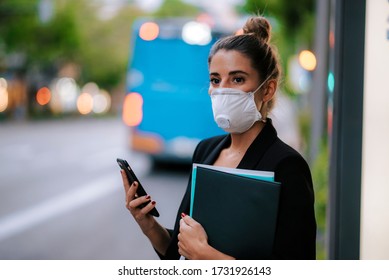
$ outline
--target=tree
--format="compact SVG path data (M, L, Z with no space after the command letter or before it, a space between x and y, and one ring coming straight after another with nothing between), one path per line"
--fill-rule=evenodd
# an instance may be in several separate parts
M35 8L37 4L37 0L28 1L28 2L21 0L0 0L0 56L1 68L5 69L4 61L7 55L14 53L18 53L23 54L28 53L28 49L34 41L34 32L38 24L37 14L35 12Z
M163 4L160 7L153 15L156 17L176 17L193 16L198 14L200 9L194 6L183 2L184 1L178 0L164 0Z
M25 71L33 65L39 65L39 69L51 68L58 60L65 59L77 60L77 52L80 40L76 24L73 19L74 15L74 11L68 7L58 10L54 18L48 23L43 23L39 20L38 9L39 0L24 1L22 0L2 0L0 3L0 43L3 47L3 58L16 53L21 54L25 59L24 63L18 66L20 71Z
M146 14L132 5L123 6L117 14L117 15L109 19L102 20L97 15L96 8L92 6L88 0L82 0L84 7L78 9L76 17L81 39L81 44L79 49L80 57L79 62L82 68L82 75L81 79L86 82L90 81L94 81L103 87L110 88L117 86L124 79L129 58L129 49L132 23L138 17Z
M117 85L125 75L125 68L128 61L128 55L130 31L131 25L135 17L145 14L132 5L125 5L116 16L108 20L98 19L96 2L85 0L61 0L53 1L53 15L47 22L40 21L38 10L39 0L0 0L0 63L13 54L20 54L25 59L17 70L24 72L33 67L41 72L48 72L54 76L63 64L72 63L79 65L81 69L81 82L87 82L92 80L104 87L111 88ZM16 70L2 62L3 70L11 71Z

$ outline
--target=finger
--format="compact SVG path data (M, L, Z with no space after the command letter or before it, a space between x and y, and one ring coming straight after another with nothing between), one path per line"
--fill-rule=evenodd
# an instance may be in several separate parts
M157 201L152 200L151 202L146 205L146 206L142 208L141 212L146 215L147 214L154 208L155 208L156 202Z
M179 251L180 255L183 255L184 254L186 250L185 249L184 242L183 244L182 240L179 240L177 243L177 244Z
M128 203L133 200L138 197L136 193L137 191L138 186L138 182L134 181L129 188L127 192L126 198L126 202Z
M130 187L125 171L121 169L120 171L122 179L123 184L125 191L125 193L127 193L129 188L130 188Z
M190 226L186 223L184 219L182 218L179 223L180 223L180 226L179 231L182 233L186 232L189 228L190 230Z
M191 217L190 216L185 214L186 213L182 213L181 215L182 219L181 220L187 225L191 227L194 227L198 225L199 223Z
M179 246L178 252L180 256L182 256L186 258L184 250Z
M131 209L137 208L143 204L149 202L150 202L150 197L151 196L147 195L132 200L127 203L128 207L129 208L133 208ZM146 207L149 205L145 206Z
M180 241L177 243L178 247L178 252L180 256L181 254L181 256L186 258L187 260L188 258L188 253L185 246L184 246L183 242Z
M181 231L181 227L182 229L185 224L186 224L184 220L182 219L181 218L179 222L180 228L180 233Z

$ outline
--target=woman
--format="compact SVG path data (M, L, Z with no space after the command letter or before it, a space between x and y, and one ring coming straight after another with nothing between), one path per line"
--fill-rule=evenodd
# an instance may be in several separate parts
M279 139L271 121L267 116L272 108L280 74L280 68L275 51L269 43L271 27L268 21L262 17L249 18L244 27L242 35L235 35L220 39L212 48L209 55L210 93L215 122L229 134L215 137L201 141L194 152L193 162L228 167L268 171L274 171L276 181L281 183L281 189L275 238L271 259L315 259L316 223L314 213L314 196L310 170L305 160L293 149ZM227 255L208 245L206 230L196 221L185 214L189 212L190 198L190 182L179 210L174 230L168 230L161 226L152 216L147 214L155 205L150 196L136 197L137 183L129 186L124 173L122 173L123 181L125 186L127 207L162 259L179 259L181 255L188 259L235 259L235 257ZM137 207L148 200L152 202L142 209Z

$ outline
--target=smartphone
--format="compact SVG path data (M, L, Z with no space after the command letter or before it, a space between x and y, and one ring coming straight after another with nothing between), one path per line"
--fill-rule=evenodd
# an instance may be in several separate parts
M130 185L135 181L139 182L138 183L137 195L139 196L143 196L147 195L147 194L142 185L136 176L134 172L130 166L127 161L119 158L117 158L117 162L120 168L125 171ZM156 217L159 217L160 215L156 208L154 208L148 213ZM146 202L141 205L140 208L142 208L151 202Z

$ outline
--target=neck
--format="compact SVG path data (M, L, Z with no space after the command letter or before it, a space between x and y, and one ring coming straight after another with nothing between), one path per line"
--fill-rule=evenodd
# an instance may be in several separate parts
M231 152L244 153L252 143L254 140L256 138L263 128L265 124L261 121L257 121L250 129L243 133L239 134L237 134L231 133L231 145L229 148Z

